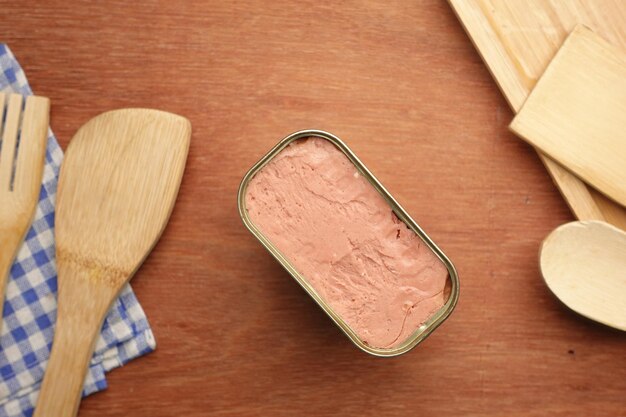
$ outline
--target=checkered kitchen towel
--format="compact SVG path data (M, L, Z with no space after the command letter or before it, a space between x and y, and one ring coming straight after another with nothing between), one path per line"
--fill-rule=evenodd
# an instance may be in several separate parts
M48 359L53 337L53 330L56 314L56 293L57 287L53 233L54 221L54 205L59 169L63 154L53 134L49 132L45 167L39 204L31 228L11 270L6 292L0 341L0 417L31 416ZM85 383L83 396L106 388L105 372L121 365L134 358L155 350L155 342L145 315L130 286L126 286L105 320ZM7 92L11 91L25 95L32 94L23 71L6 45L0 43L0 91Z

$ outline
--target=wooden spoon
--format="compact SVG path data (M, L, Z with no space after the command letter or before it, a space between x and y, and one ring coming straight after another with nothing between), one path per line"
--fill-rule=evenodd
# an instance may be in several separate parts
M71 417L77 413L86 372L106 313L123 287L134 274L153 247L163 231L172 210L182 177L188 151L191 129L189 121L182 117L161 111L144 109L124 109L104 113L91 120L79 129L68 147L60 173L56 212L56 259L58 271L58 309L55 335L52 350L34 416Z
M581 315L609 326L626 331L626 232L599 220L568 223L557 228L544 240L540 255L540 267L544 278L551 291L567 306Z

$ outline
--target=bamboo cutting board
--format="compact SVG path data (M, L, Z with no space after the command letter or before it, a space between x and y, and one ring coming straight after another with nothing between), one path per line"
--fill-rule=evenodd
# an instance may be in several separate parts
M584 26L578 26L567 39L543 74L510 126L516 134L557 161L598 190L626 207L626 139L624 135L626 128L626 55Z
M626 50L626 6L621 0L596 0L592 1L574 0L549 1L545 0L449 0L456 13L510 105L515 112L519 110L537 81L568 35L577 24L584 24L614 45ZM540 154L542 160L576 217L582 220L598 219L606 221L626 230L626 210L591 188L552 160Z

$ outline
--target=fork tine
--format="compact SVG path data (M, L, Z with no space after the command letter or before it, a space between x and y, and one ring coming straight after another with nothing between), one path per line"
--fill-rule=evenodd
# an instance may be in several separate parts
M5 102L7 94L3 93L0 92L0 125L1 127L3 123L2 119L4 114ZM2 132L2 130L0 127L0 132Z
M0 93L0 133L2 132L2 128L1 127L4 123L3 124L2 116L4 116L4 104L7 95L4 93ZM1 139L3 138L0 138L0 143L2 143Z
M49 124L49 110L50 102L48 98L34 96L30 96L26 99L26 103L22 123L21 138L17 158L13 190L17 193L25 193L26 196L38 193L41 186L42 173L47 141L47 131Z
M4 117L6 101L6 97L9 95L5 93L0 93L0 157L2 153L2 145L3 141L1 136L4 129ZM0 195L4 194L3 193L3 190L0 186ZM10 190L6 190L7 192Z
M13 164L17 139L22 102L22 96L17 94L11 94L9 97L2 141L2 148L0 152L0 190L8 191L10 187L11 178L13 170Z

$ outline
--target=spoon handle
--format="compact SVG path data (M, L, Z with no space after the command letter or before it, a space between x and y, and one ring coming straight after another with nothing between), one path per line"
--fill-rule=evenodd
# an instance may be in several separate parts
M51 354L46 370L34 415L34 417L74 417L77 413L86 374L104 318L116 293L113 288L93 285L102 278L102 272L92 268L83 268L75 264L59 262L59 298L57 320Z

